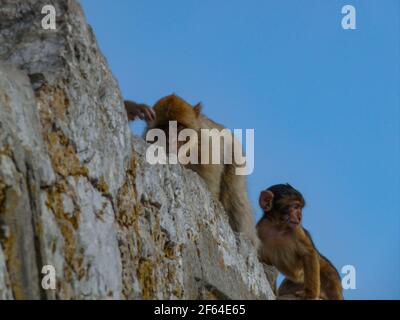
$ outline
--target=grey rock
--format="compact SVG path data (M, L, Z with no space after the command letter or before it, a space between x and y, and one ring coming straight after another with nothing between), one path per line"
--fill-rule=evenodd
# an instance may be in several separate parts
M178 165L150 165L145 158L147 143L131 134L118 85L98 48L92 30L87 24L79 4L73 0L53 0L57 15L57 30L43 30L41 26L41 8L50 1L40 0L20 1L0 0L0 299L275 299L270 284L275 280L273 271L266 271L257 258L255 250L242 236L233 232L221 204L212 198L205 184L197 174ZM42 267L52 265L56 273L56 289L44 289Z

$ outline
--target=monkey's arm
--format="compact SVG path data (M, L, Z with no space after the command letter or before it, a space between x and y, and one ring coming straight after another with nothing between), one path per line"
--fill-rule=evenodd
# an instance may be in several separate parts
M313 247L308 253L303 256L304 280L304 299L318 299L320 295L320 271L319 256L317 251Z

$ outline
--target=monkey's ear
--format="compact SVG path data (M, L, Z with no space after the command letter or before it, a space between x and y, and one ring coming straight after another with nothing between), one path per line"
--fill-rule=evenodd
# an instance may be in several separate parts
M199 116L201 113L203 107L200 101L199 103L197 103L194 107L194 109L196 116Z
M259 202L260 207L265 211L263 212L267 212L271 211L273 203L274 194L269 190L265 190L260 193Z

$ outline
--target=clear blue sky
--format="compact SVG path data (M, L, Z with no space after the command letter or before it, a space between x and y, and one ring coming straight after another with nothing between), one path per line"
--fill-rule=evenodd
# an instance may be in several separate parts
M257 206L259 191L273 184L289 182L304 193L308 204L304 212L304 224L311 232L318 248L340 269L345 264L355 265L357 273L357 289L344 291L347 299L400 299L400 141L400 0L327 1L311 0L294 1L272 0L248 1L176 0L162 1L140 0L80 0L101 48L118 80L125 98L152 104L162 96L175 92L192 103L203 101L205 114L230 128L255 128L255 170L248 180L250 196L259 218L261 213ZM353 4L357 11L357 30L342 30L341 25L341 7L346 4ZM134 132L141 133L143 123L134 122Z

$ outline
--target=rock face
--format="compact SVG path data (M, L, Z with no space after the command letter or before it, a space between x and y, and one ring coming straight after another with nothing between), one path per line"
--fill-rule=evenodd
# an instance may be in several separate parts
M232 232L221 204L212 198L203 181L193 172L178 165L149 165L145 160L146 143L140 138L132 136L118 86L97 46L92 30L87 24L80 6L73 0L32 0L28 1L0 0L0 299L274 299L273 294L262 265L258 262L255 251L248 242ZM52 2L57 12L57 30L43 30L41 7ZM56 288L44 290L42 269L46 264L54 267L56 278Z

